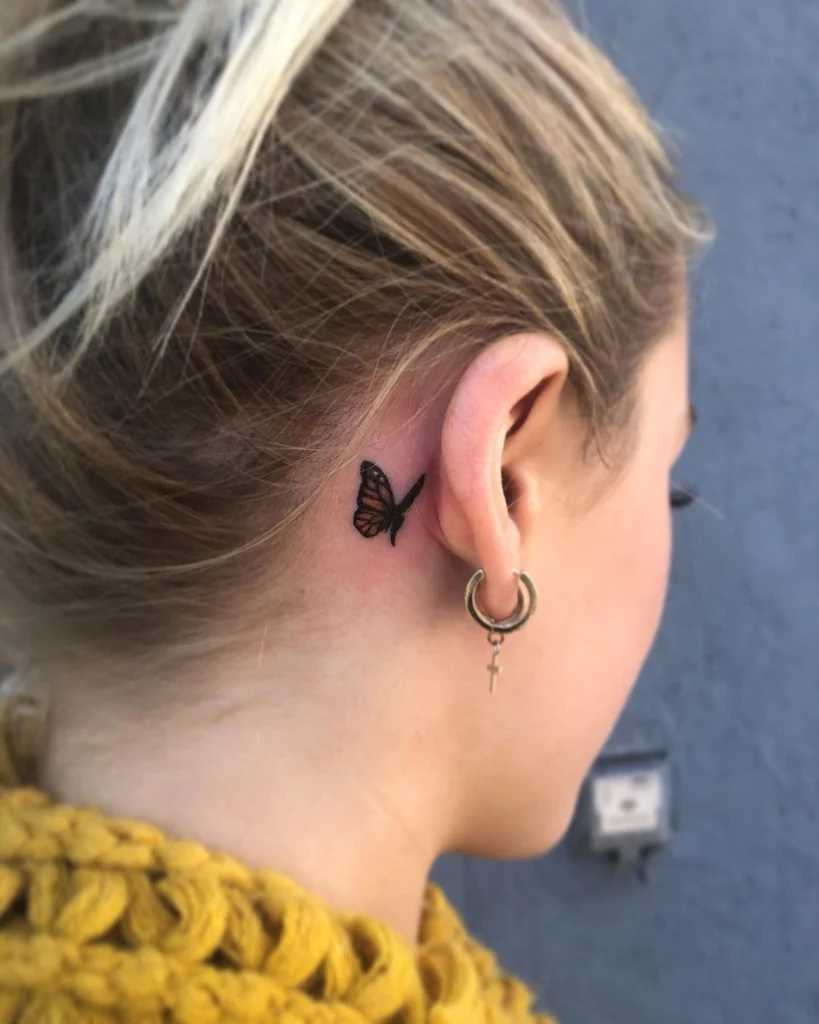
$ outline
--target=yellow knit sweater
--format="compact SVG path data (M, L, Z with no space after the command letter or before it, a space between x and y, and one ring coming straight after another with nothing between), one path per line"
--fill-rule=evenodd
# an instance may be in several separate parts
M471 939L440 891L430 884L425 895L419 943L413 948L395 932L370 918L335 912L282 875L270 871L252 872L227 856L212 853L196 843L173 840L147 824L105 817L93 811L55 804L36 789L0 788L0 1024L109 1024L226 1024L253 1022L276 1024L427 1024L546 1024L551 1018L530 1012L531 994L522 983L500 972L494 956Z

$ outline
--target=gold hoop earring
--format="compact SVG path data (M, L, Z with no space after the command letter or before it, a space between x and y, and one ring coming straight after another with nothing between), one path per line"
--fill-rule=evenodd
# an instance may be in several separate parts
M515 611L506 619L495 619L484 614L477 606L476 597L478 587L485 577L484 569L478 569L469 580L465 593L465 601L466 609L474 620L487 631L487 638L492 648L492 659L487 668L490 680L490 693L494 692L495 680L501 669L499 662L500 651L505 635L521 628L534 614L537 604L537 591L533 579L527 572L520 570L513 570L518 579L518 597Z

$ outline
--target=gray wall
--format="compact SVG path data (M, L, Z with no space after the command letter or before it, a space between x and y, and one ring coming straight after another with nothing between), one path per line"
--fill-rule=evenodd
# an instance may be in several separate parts
M606 865L574 859L565 846L544 859L506 866L446 857L434 872L482 938L497 946L506 965L535 982L565 1024L816 1024L819 1020L819 369L819 1L811 0L586 0L584 14L593 36L629 75L660 121L677 129L688 186L709 206L720 235L698 275L693 322L693 392L701 423L676 476L679 483L694 484L716 512L697 507L678 513L675 560L667 617L655 650L614 738L616 746L669 746L679 781L679 826L670 848L651 865L648 883L612 876Z

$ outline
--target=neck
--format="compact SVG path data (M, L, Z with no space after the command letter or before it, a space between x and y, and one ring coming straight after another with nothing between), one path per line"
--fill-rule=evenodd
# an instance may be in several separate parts
M51 733L43 771L43 785L55 798L154 823L168 832L234 856L253 868L270 868L284 873L338 909L369 914L394 927L412 943L416 940L424 886L433 861L445 845L447 815L442 796L441 743L428 723L407 729L407 709L421 706L417 686L411 701L383 678L375 695L359 690L360 700L353 699L355 673L308 679L279 653L275 680L263 672L251 681L225 681L213 691L231 697L201 701L194 710L151 710L107 704L101 691L65 686L53 707Z

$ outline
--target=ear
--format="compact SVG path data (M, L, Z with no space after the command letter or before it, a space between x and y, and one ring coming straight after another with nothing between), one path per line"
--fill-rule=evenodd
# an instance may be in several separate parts
M459 557L474 567L482 567L487 575L481 587L481 606L486 613L499 619L512 613L517 599L517 583L513 570L519 568L527 537L535 527L543 480L537 468L558 412L568 373L568 357L559 342L548 334L512 335L489 345L478 354L463 373L447 408L442 430L438 508L439 528L444 543Z

